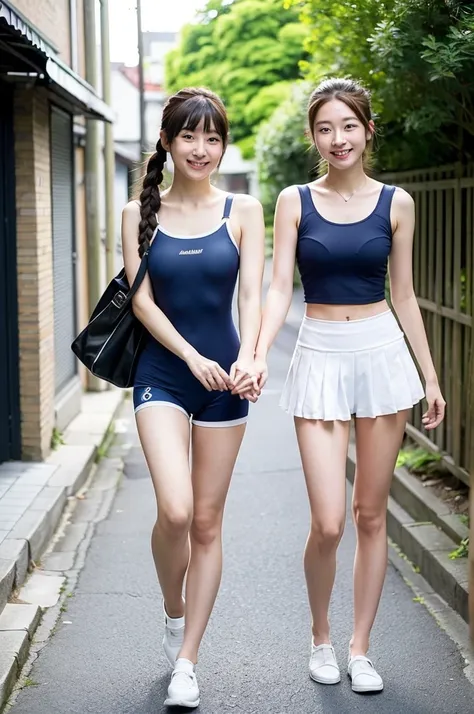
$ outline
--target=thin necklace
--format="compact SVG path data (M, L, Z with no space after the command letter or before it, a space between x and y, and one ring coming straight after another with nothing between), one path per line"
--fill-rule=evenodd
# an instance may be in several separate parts
M326 183L327 186L338 194L344 201L346 203L351 200L351 199L360 189L364 187L367 181L367 177L366 176L363 184L357 188L346 198L340 191L330 184Z

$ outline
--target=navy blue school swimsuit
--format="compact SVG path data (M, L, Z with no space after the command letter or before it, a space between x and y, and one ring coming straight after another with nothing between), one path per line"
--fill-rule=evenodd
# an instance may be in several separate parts
M228 225L233 198L230 194L226 199L222 220L219 226L209 234L190 237L172 235L159 226L149 252L148 272L152 285L155 302L182 336L202 355L217 362L228 373L238 354L240 343L232 318L232 300L240 263L239 252ZM133 397L135 412L156 405L177 408L193 419L192 423L200 426L219 427L234 426L247 421L249 401L227 391L207 391L191 371L185 362L149 335L144 349L140 355L135 376Z

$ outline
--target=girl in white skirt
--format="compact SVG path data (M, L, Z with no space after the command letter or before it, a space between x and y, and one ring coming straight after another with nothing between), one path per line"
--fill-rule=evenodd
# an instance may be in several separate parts
M295 256L305 293L306 310L280 404L294 419L311 508L311 527L305 550L304 563L312 620L311 677L322 685L340 682L340 672L331 642L328 612L336 565L336 551L344 529L346 464L351 416L355 418L357 462L352 503L357 542L354 569L354 627L349 646L348 671L355 692L381 691L384 683L367 656L370 635L382 590L387 562L386 509L392 475L410 409L426 395L428 407L422 419L425 429L435 429L444 417L445 403L438 383L412 281L412 251L415 220L413 199L402 189L387 186L367 176L364 165L375 131L368 92L354 81L333 79L325 81L311 94L308 116L312 140L329 169L322 178L303 186L288 186L279 196L275 218L273 276L264 311L255 364L261 388L267 379L266 354L283 324L292 299ZM390 274L391 301L403 333L384 298L387 266ZM404 339L406 335L424 377L425 391Z

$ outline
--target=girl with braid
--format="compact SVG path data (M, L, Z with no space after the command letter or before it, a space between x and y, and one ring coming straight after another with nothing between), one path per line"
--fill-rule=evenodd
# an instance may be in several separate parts
M164 107L160 137L148 165L139 202L131 201L123 211L122 232L125 267L130 284L137 273L141 256L148 250L148 273L133 301L134 313L150 334L137 366L134 388L134 403L138 432L154 485L158 515L151 538L153 556L164 600L164 653L173 669L165 705L196 708L200 699L195 670L199 648L218 592L222 565L221 531L224 507L232 473L244 434L250 401L255 401L259 392L253 369L255 348L261 321L261 289L264 261L264 224L261 204L249 195L231 195L211 185L210 176L220 165L228 140L228 120L221 99L206 89L186 88L169 98ZM169 152L175 165L171 188L160 194L164 164ZM232 320L231 307L237 275L239 275L238 302L240 341Z

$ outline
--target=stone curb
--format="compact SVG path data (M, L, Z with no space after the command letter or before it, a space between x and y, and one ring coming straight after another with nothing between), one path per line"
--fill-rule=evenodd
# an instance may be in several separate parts
M387 516L387 529L389 537L400 547L404 554L436 592L467 622L468 616L468 566L467 559L452 560L449 556L459 543L459 533L454 529L456 541L438 525L439 511L445 507L440 502L428 504L426 508L432 510L424 510L412 495L408 498L397 482L394 489L395 493L402 493L403 497L410 507L418 509L419 515L429 513L437 517L433 519L419 520L406 511L391 495L389 498ZM353 484L355 471L355 445L350 443L347 464L347 478ZM395 481L404 475L397 469ZM433 494L429 494L430 502L434 498ZM423 496L428 496L423 488Z
M47 459L47 463L58 466L46 484L0 546L0 712L8 698L28 655L34 633L41 617L41 606L7 602L14 592L25 582L31 560L38 562L53 536L60 522L69 499L84 485L92 470L97 457L110 437L110 432L124 399L124 391L112 390L106 392L83 395L84 411L74 420L64 435L67 442ZM103 471L99 467L98 473L99 479Z

